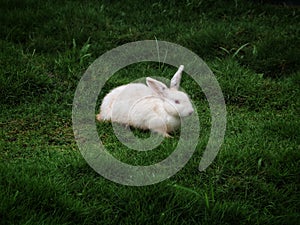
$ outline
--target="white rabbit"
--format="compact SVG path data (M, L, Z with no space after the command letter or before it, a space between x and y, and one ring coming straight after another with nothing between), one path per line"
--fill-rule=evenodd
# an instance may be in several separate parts
M148 129L161 134L165 137L170 137L169 133L173 131L179 127L181 122L180 117L185 117L191 115L194 111L188 96L183 92L178 90L184 65L181 65L171 80L170 88L161 82L149 77L146 78L147 85L140 83L132 83L118 87L114 89L104 97L103 101L100 108L100 113L95 117L100 121L111 121L143 129Z

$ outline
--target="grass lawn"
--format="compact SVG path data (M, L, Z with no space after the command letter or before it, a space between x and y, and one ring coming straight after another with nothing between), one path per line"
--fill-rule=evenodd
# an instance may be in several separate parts
M300 97L299 8L257 3L260 1L233 0L199 1L192 0L142 1L51 0L0 0L0 7L0 170L0 224L211 224L300 224L300 150L299 121ZM140 187L124 186L105 179L93 170L83 158L76 144L72 128L72 102L78 82L89 65L102 54L125 43L147 39L168 41L184 46L199 55L215 74L224 94L227 110L227 128L224 142L214 162L203 172L199 172L198 166L207 143L211 125L210 111L204 94L190 77L183 75L182 87L191 97L199 116L201 130L196 151L185 167L174 176L158 184ZM97 124L99 136L110 153L120 160L135 165L149 165L160 161L168 156L177 144L179 133L175 133L173 139L166 139L155 151L137 152L127 148L117 140L109 123ZM103 96L112 88L144 76L160 76L171 78L176 68L151 62L134 64L116 73L105 85L99 96L99 105ZM133 130L137 136L147 137L150 133Z

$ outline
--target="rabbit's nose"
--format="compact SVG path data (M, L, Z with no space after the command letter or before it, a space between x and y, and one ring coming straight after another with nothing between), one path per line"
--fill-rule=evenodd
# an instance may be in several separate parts
M194 111L192 110L188 113L189 115L189 116L193 114Z

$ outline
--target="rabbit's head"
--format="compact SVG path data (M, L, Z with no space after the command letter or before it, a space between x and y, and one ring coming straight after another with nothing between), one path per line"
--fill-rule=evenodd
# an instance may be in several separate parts
M146 80L147 85L163 100L164 108L166 112L170 115L177 117L185 117L191 115L194 111L193 107L187 94L181 91L179 91L179 88L182 72L184 68L182 64L171 80L170 87L169 89L165 84L161 82L156 80L149 77Z

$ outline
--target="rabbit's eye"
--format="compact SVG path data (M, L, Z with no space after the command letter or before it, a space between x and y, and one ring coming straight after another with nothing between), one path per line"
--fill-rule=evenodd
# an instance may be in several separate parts
M179 100L175 100L176 105L177 104L180 104L180 101Z

